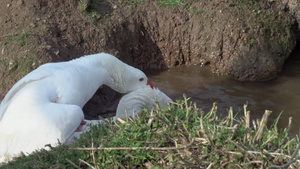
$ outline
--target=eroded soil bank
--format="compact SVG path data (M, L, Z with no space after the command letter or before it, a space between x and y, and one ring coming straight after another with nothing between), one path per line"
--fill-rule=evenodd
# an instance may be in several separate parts
M239 112L238 116L243 116L243 108L244 104L247 104L247 109L251 112L251 116L254 120L262 117L265 110L271 110L272 112L268 120L268 126L271 126L276 118L280 115L280 119L277 124L278 127L282 129L287 126L290 118L295 122L300 121L300 116L299 112L300 108L299 102L300 98L300 90L298 90L300 85L300 45L299 43L289 59L287 60L282 72L278 74L277 78L271 80L266 82L243 82L231 80L225 77L221 77L211 73L206 67L194 66L183 66L173 69L162 71L150 70L146 72L154 86L159 86L159 89L165 93L174 100L183 100L183 93L200 108L205 112L209 112L214 102L216 103L219 115L223 117L227 115L231 107L234 112ZM294 135L299 133L300 124L294 123L289 132Z
M178 4L173 3L169 4L164 1L158 1L138 0L134 1L60 0L47 1L43 0L1 0L0 5L0 22L2 26L0 32L0 76L1 82L0 93L1 99L11 86L23 76L43 63L68 60L87 54L102 52L107 52L115 55L125 62L141 69L166 68L182 65L191 65L198 64L210 66L211 70L216 73L225 75L238 80L265 80L275 77L294 48L296 43L299 17L299 2L294 0L286 1L254 1L248 2L231 0L221 1L217 0L209 1L204 0L192 1L182 1Z

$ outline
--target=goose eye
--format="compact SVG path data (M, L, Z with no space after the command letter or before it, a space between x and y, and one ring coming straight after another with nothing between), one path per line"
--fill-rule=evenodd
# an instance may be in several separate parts
M140 82L144 81L144 78L140 78L139 80Z

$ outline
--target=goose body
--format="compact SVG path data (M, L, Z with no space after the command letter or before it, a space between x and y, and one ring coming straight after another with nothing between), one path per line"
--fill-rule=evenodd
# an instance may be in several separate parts
M82 108L93 95L100 86L104 84L121 93L125 93L147 86L147 77L143 72L122 62L115 57L111 55L103 53L90 55L66 62L50 63L45 64L28 74L15 84L6 95L2 101L0 107L0 159L4 159L8 160L15 156L19 156L20 152L29 153L37 149L42 148L47 144L52 144L54 147L59 141L63 143L71 137L84 118Z
M144 109L149 109L147 110L155 109L156 107L156 103L158 103L161 108L165 108L168 102L172 102L172 99L158 89L149 86L145 86L145 87L140 88L124 95L119 102L117 109L116 115L113 120L115 120L119 118L127 117L135 115L139 113Z

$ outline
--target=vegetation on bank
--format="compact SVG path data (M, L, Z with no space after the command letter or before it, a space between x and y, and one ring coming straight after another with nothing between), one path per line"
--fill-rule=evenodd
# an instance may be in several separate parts
M42 150L34 153L31 155L18 158L14 161L1 166L1 168L116 168L268 168L288 167L295 168L300 167L300 162L298 153L299 147L299 137L289 137L289 130L291 123L291 119L286 129L278 130L277 126L280 116L275 120L273 125L269 127L266 124L270 111L266 111L261 120L254 120L250 126L250 114L245 104L241 117L235 116L231 108L228 112L228 116L221 118L217 115L217 107L215 103L209 112L205 113L185 97L184 100L178 101L174 104L174 108L170 107L162 111L158 106L156 111L145 111L134 118L125 119L114 122L108 120L105 124L92 127L90 131L84 134L70 146L65 145L61 145L57 147L51 147L51 151Z

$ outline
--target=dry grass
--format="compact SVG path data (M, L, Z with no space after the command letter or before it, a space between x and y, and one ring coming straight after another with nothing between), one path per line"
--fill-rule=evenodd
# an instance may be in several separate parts
M288 127L279 131L276 127L280 117L277 118L272 126L267 127L266 123L271 111L266 111L262 119L250 122L250 114L245 104L243 117L237 119L231 108L228 112L228 116L220 119L217 115L217 107L215 103L209 112L205 113L194 104L188 102L188 98L184 97L184 100L176 102L174 108L169 108L162 111L158 106L156 111L146 111L140 114L134 119L130 118L124 119L114 122L107 120L107 123L103 125L92 127L91 131L86 133L71 146L62 145L54 148L50 151L43 150L28 156L19 158L12 162L1 167L8 168L22 168L26 167L35 168L144 168L296 168L300 167L299 152L299 141L298 136L294 137L289 137L288 131L291 125L291 119Z

